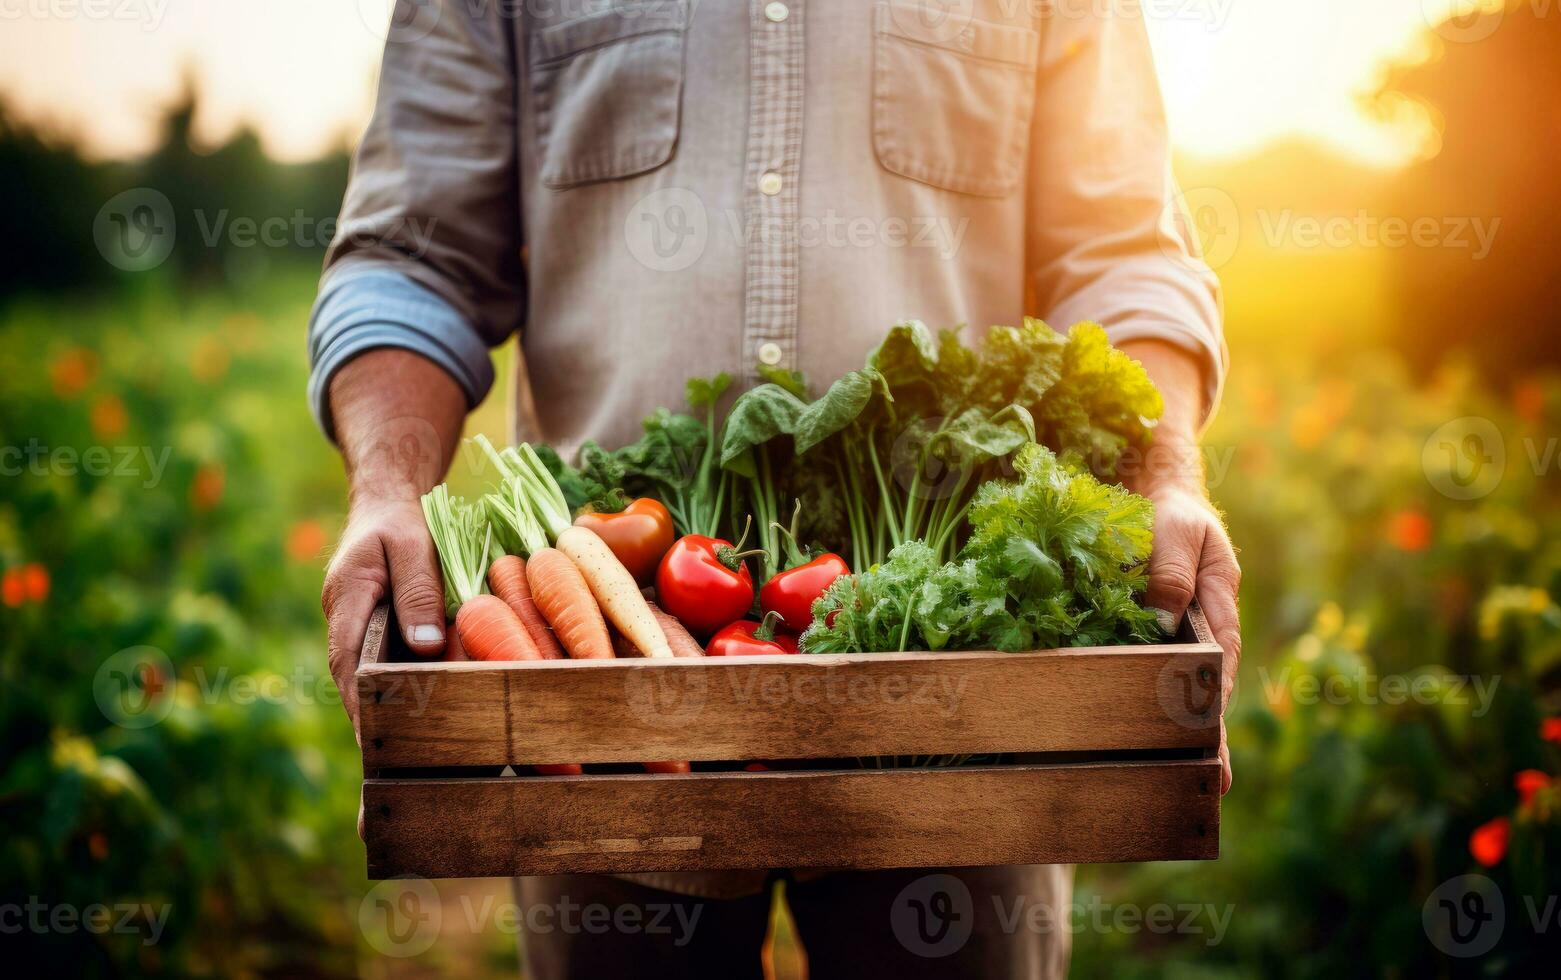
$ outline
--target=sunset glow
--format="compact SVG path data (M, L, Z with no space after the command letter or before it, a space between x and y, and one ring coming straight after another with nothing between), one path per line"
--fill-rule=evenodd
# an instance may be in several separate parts
M216 142L247 120L261 130L268 150L284 159L305 159L356 135L366 119L390 0L269 0L265 3L217 0L196 6L158 0L104 5L109 12L97 18L62 0L0 0L0 94L26 117L83 140L95 155L130 156L151 146L155 107L174 97L186 72L195 75L206 98L197 133ZM1365 162L1391 165L1409 158L1417 142L1362 113L1357 98L1372 90L1386 62L1435 56L1437 45L1471 42L1452 25L1431 31L1449 12L1489 7L1495 0L1317 0L1303 5L1228 0L1141 0L1153 39L1173 130L1180 149L1202 157L1240 157L1287 135L1318 139ZM1106 7L1130 0L1067 0Z

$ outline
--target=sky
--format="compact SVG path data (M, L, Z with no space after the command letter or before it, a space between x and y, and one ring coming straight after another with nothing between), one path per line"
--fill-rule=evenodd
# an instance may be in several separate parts
M374 77L392 0L0 0L0 94L25 117L77 138L96 156L132 156L151 147L159 108L175 96L186 71L196 74L207 99L197 123L197 135L217 143L244 121L258 127L267 150L281 159L301 160L356 138L371 109ZM1389 60L1431 57L1437 44L1478 43L1452 24L1431 32L1451 12L1501 3L1497 0L1143 0L1174 138L1182 151L1205 158L1238 158L1277 140L1301 135L1319 140L1364 163L1391 167L1412 157L1418 141L1367 116L1358 104ZM1128 0L1057 0L1065 4L1115 4Z

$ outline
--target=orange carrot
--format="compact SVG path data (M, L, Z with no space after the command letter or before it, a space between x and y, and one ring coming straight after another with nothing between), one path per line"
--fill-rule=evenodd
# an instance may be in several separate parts
M534 552L525 566L528 582L535 602L569 656L578 659L613 659L613 651L601 610L575 563L564 554L554 548L543 548Z
M518 555L505 555L495 561L488 571L488 583L492 593L504 600L518 615L543 659L558 659L564 656L563 650L535 603L527 579L525 560Z
M534 645L520 620L511 608L496 596L481 594L468 599L460 606L456 619L456 628L461 645L472 660L489 661L538 659Z

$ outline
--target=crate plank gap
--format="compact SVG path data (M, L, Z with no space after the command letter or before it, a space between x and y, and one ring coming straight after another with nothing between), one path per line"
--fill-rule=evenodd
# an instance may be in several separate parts
M1214 859L1219 853L1220 770L1217 758L1221 654L1199 609L1190 609L1175 643L1034 651L474 663L417 662L404 648L387 605L373 614L358 667L368 876L374 880L414 874L425 878L766 868L887 868ZM824 768L784 771L502 776L501 767L569 763L627 763L671 759L699 762L743 760L834 760ZM933 768L873 768L874 757L980 756L993 763Z

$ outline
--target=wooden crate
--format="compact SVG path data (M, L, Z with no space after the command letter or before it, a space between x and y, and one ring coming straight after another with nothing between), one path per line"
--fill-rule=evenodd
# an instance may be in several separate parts
M802 867L873 868L1208 859L1218 857L1219 794L1218 727L1221 655L1199 610L1192 609L1175 644L1008 653L987 652L498 663L411 663L384 605L371 620L359 669L368 877L448 877ZM872 758L969 754L985 761L954 768L872 768ZM567 763L621 764L581 776L499 775L502 766ZM810 768L786 771L700 771L731 760L814 760ZM652 775L621 765L668 758L695 762L692 774Z

